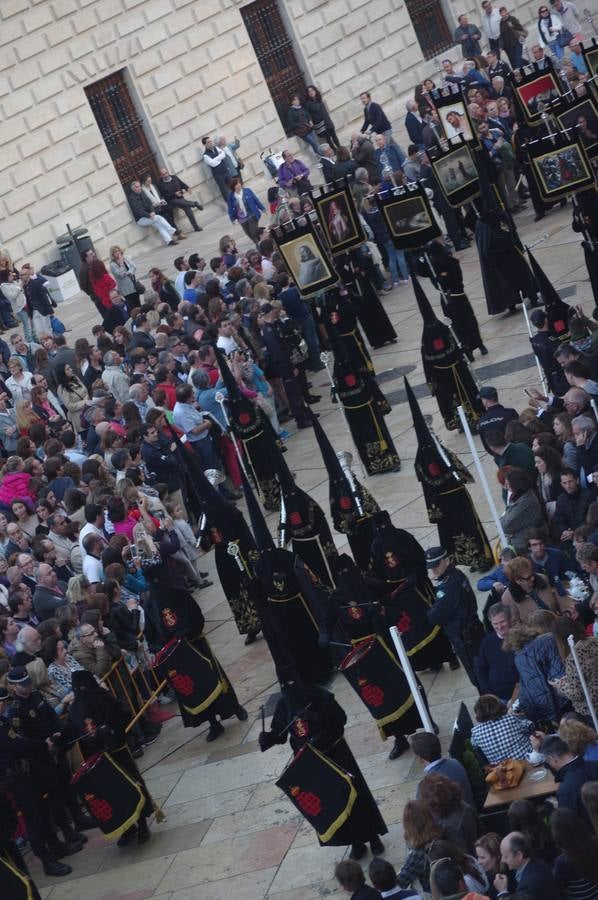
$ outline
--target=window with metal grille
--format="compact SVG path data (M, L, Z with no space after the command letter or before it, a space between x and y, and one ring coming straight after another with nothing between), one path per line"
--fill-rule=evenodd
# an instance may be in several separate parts
M85 88L85 93L118 176L123 186L127 189L132 181L149 173L157 181L158 173L154 153L151 148L144 130L144 120L135 106L126 82L126 70L121 70Z
M288 112L290 104L290 96L297 91L301 97L305 96L306 86L304 76L296 57L292 40L288 33L279 8L277 0L257 0L240 9L242 17L282 125L288 135Z
M454 45L454 41L441 4L440 0L406 0L406 5L420 46L425 59L430 59Z

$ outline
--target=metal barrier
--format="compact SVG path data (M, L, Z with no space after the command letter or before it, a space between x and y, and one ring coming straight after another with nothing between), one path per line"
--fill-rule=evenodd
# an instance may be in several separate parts
M133 673L126 664L125 659L121 657L101 679L102 683L106 685L114 697L125 702L132 717L124 730L128 733L132 729L139 719L156 699L167 683L165 679L160 681L152 668L144 671L140 664Z

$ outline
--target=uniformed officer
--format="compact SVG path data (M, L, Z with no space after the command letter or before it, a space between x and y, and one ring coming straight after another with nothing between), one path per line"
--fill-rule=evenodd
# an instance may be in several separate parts
M492 431L499 431L503 436L508 422L519 419L516 409L505 407L499 402L497 389L492 386L483 386L479 392L479 397L484 408L484 412L480 417L477 427L482 443L487 451L491 452L489 447L486 442L485 438L486 434Z
M51 753L51 749L60 737L60 721L53 710L38 691L34 690L29 676L25 667L15 667L7 674L7 682L13 696L5 720L8 737L7 741L19 739L22 750L15 756L9 792L14 795L23 811L32 848L41 860L47 874L67 875L71 868L56 861L59 857L79 852L87 839L72 827L63 798L57 767ZM52 822L60 829L64 837L64 843L57 839Z
M444 548L437 546L428 549L425 554L427 567L435 583L436 600L427 613L430 622L443 628L473 685L478 688L474 667L474 658L478 655L480 642L484 634L483 626L478 617L476 598L467 578L453 563L450 556Z
M50 844L57 842L47 814L42 813L43 801L38 779L33 775L36 756L47 751L47 742L28 739L5 714L10 695L6 688L0 686L0 775L2 786L15 800L24 818L32 851L40 858L46 875L63 876L72 873L71 867L58 861L50 849Z

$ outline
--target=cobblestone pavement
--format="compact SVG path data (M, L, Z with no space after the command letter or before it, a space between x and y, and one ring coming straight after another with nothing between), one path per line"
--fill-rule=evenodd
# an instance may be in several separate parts
M152 827L152 839L140 849L135 845L122 849L107 844L99 832L89 832L89 842L84 851L67 859L74 873L66 879L45 879L34 860L31 867L44 898L59 900L139 900L150 897L160 900L261 900L341 899L332 877L334 864L346 854L343 848L319 848L314 835L273 783L289 758L289 747L276 747L262 755L257 744L260 705L276 690L274 672L263 639L246 648L237 632L208 555L206 562L216 584L200 594L199 601L207 620L210 641L249 712L248 722L227 722L225 734L214 744L205 743L205 728L184 731L177 716L166 723L159 741L147 750L141 762L148 786L166 813L166 821ZM396 525L408 528L425 547L437 541L436 529L428 523L421 492L412 470L416 447L409 413L402 391L402 375L408 370L424 412L433 416L434 427L447 445L468 464L472 461L463 435L445 432L435 401L426 394L420 354L421 323L411 286L398 286L383 301L400 338L397 344L372 353L385 390L395 401L387 421L402 458L402 472L367 479L368 488L391 513ZM332 687L348 715L346 735L387 821L386 857L398 866L405 852L400 818L405 800L414 795L421 768L410 752L396 761L388 761L389 742L383 746L371 718L345 681L338 675ZM524 388L539 385L522 315L487 317L476 251L472 249L460 254L467 291L479 318L489 355L472 366L482 383L497 385L502 401L519 409L525 406ZM588 313L594 305L579 243L570 230L570 207L550 213L542 223L533 223L531 209L516 217L523 239L530 244L547 232L548 238L534 252L557 288L568 288L569 302L582 303ZM445 747L461 700L471 700L473 692L462 671L450 672L446 667L437 675L422 676ZM290 438L287 459L300 483L327 511L328 481L311 431L301 431ZM324 374L313 376L321 420L337 450L350 447L341 413L331 404ZM86 333L96 315L86 297L63 304L59 312L73 329L72 338ZM220 234L230 230L222 218L180 246L185 252L200 251L209 258ZM144 273L152 263L170 270L175 248L164 248L136 260ZM491 539L496 537L482 490L477 483L469 488ZM497 503L501 506L492 460L482 457ZM436 293L428 290L436 310L440 307ZM339 549L346 546L343 536L335 535Z

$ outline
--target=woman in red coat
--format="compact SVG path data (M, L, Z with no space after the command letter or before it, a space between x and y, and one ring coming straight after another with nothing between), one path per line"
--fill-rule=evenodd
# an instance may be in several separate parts
M110 291L115 290L117 286L115 280L109 273L101 260L95 258L90 267L90 282L94 293L99 299L103 308L107 309L111 308Z

